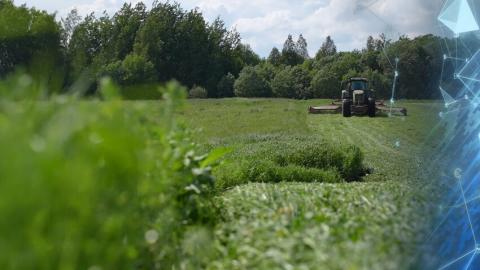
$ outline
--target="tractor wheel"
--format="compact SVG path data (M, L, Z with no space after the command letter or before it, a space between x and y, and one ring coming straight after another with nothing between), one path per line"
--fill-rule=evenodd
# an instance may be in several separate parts
M375 117L376 115L376 104L375 100L369 100L368 107L368 116L371 117Z
M351 117L352 113L351 112L351 101L347 100L343 100L342 105L342 111L343 117Z

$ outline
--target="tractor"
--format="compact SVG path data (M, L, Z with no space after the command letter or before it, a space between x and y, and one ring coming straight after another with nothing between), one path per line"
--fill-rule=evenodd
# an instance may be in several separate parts
M365 78L352 78L341 84L346 86L346 90L342 90L341 99L332 101L331 105L312 107L309 108L309 113L313 114L330 113L341 113L345 117L350 117L353 115L359 115L357 116L367 115L370 117L375 117L377 113L400 114L406 117L407 113L406 108L402 108L390 106L386 106L383 101L376 101L374 90L369 89L369 81Z
M375 117L376 113L376 104L374 91L368 88L368 80L364 78L351 78L346 82L347 90L342 90L342 113L344 117L351 117L352 114L359 115L367 115L370 117Z

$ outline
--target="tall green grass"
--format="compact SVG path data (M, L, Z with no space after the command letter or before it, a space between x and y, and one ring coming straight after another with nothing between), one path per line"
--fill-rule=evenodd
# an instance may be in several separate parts
M214 181L210 171L221 151L212 156L197 154L197 146L190 141L188 133L174 120L173 113L180 105L185 96L185 89L173 83L162 89L163 101L157 105L161 117L152 122L143 115L145 107L138 103L127 111L115 88L108 79L101 82L101 97L87 102L71 96L48 97L44 87L25 74L7 79L0 83L0 221L0 269L160 269L180 267L193 268L201 267L211 255L211 224L215 219L211 200Z
M213 172L217 178L216 187L222 189L251 182L273 183L284 182L316 182L333 183L358 180L365 171L363 164L363 155L358 147L350 145L334 145L330 142L326 142L309 136L267 135L265 136L250 136L237 138L237 142L232 146L235 150L225 158L225 162Z

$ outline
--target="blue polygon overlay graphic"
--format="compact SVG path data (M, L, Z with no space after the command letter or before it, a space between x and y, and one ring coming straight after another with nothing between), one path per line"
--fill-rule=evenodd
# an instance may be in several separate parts
M467 0L450 0L445 3L440 15L437 19L450 29L453 33L457 34L479 30L479 27L471 8L471 7Z
M438 130L442 130L443 140L439 148L432 152L436 168L440 168L439 178L434 181L440 193L438 200L432 204L436 209L436 214L432 224L431 232L422 243L421 254L415 269L480 269L480 53L479 48L472 48L467 46L466 35L471 39L474 30L478 35L479 27L475 17L478 12L472 1L462 0L446 0L438 19L441 24L456 35L453 40L446 40L442 44L444 51L442 72L439 87L445 105L438 119ZM453 74L443 74L447 66L453 67Z
M470 60L466 60L467 63L465 64L463 68L459 71L458 76L464 79L469 80L476 81L480 81L480 51L477 51Z

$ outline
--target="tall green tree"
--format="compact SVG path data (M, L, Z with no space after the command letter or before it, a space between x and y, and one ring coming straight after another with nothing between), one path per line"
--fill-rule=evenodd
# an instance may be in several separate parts
M178 3L169 3L155 2L151 10L147 10L143 3L139 3L134 6L125 3L122 8L111 17L105 14L98 18L93 14L88 15L75 27L71 36L67 51L71 68L71 82L82 75L92 82L104 75L112 76L119 84L127 84L138 83L142 80L151 81L153 77L159 82L164 82L175 79L188 86L201 85L206 87L210 97L218 97L217 88L219 82L226 74L230 73L235 76L247 65L257 65L260 61L260 57L247 45L241 44L238 32L227 30L223 21L217 19L210 24L206 22L201 12L195 9L189 11L182 9ZM144 68L139 68L143 62ZM133 72L139 72L136 76Z
M284 68L284 69L277 73L271 84L273 93L275 97L289 98L304 99L312 97L310 85L311 81L310 74L299 65L296 66L288 66Z
M282 52L282 64L290 66L294 66L303 63L304 59L301 55L298 54L297 45L294 41L292 35L288 35L288 36L284 44Z
M341 94L339 76L330 70L328 69L321 69L314 75L311 84L313 98L329 98L331 99L336 98L340 98Z
M62 44L63 48L67 49L71 38L75 29L80 22L81 22L82 18L78 13L78 9L72 9L66 17L61 19L62 32L61 39Z
M250 66L246 66L241 72L238 79L235 82L234 87L235 95L238 97L271 97L271 89L269 84L255 68Z
M370 36L367 38L366 49L368 52L373 51L376 49L375 43L375 39L371 36Z
M209 92L210 97L217 97L218 95L215 88L223 76L229 72L236 76L237 76L244 66L255 57L251 57L250 52L241 43L241 39L239 33L234 30L228 30L223 21L219 17L215 21L208 26L209 36L208 46L209 48L209 55L207 55L205 60L208 64L208 72L206 85L204 84Z
M333 40L329 35L326 39L319 50L316 55L316 59L319 59L324 57L331 56L337 53L337 49L335 44Z
M93 69L93 64L95 59L100 53L102 44L101 37L101 30L99 22L93 13L86 16L81 23L76 26L69 42L67 53L70 66L68 82L72 83L77 80L82 76L83 76L85 80L94 81L95 79L95 72Z
M27 8L25 5L17 7L12 1L2 0L0 2L0 76L3 76L13 71L20 66L30 69L30 72L40 74L48 80L52 79L50 77L63 67L62 60L62 53L60 45L61 37L60 25L56 21L54 16L44 11L40 11L34 8Z
M387 36L383 33L381 34L380 34L378 39L375 40L375 49L381 51L379 50L384 50L391 44L391 40L387 39Z
M268 58L268 62L276 66L280 65L282 60L282 56L279 50L275 47L274 47L270 53Z
M370 35L367 39L366 46L365 50L362 53L361 58L361 62L365 69L377 70L381 70L381 67L378 62L378 58L382 50L378 50L375 44L376 43L375 39L371 36Z
M309 57L308 48L308 44L306 40L301 33L296 44L296 48L297 54L304 58L304 59L308 59Z
M251 45L240 43L237 48L238 52L238 56L240 57L243 66L249 65L252 66L259 64L261 60L258 54L256 54L250 46Z
M143 26L148 13L145 5L141 2L134 7L130 4L125 3L119 11L115 13L112 19L112 24L113 26L111 36L111 42L109 47L112 51L112 55L113 59L123 59L132 52L139 29Z
M391 45L386 50L386 55L381 55L380 63L385 71L385 73L389 78L393 78L395 71L393 67L396 58L399 62L398 67L398 82L397 97L414 99L419 98L430 98L432 91L428 91L430 78L432 78L432 59L424 48L415 40L404 37L398 41Z

